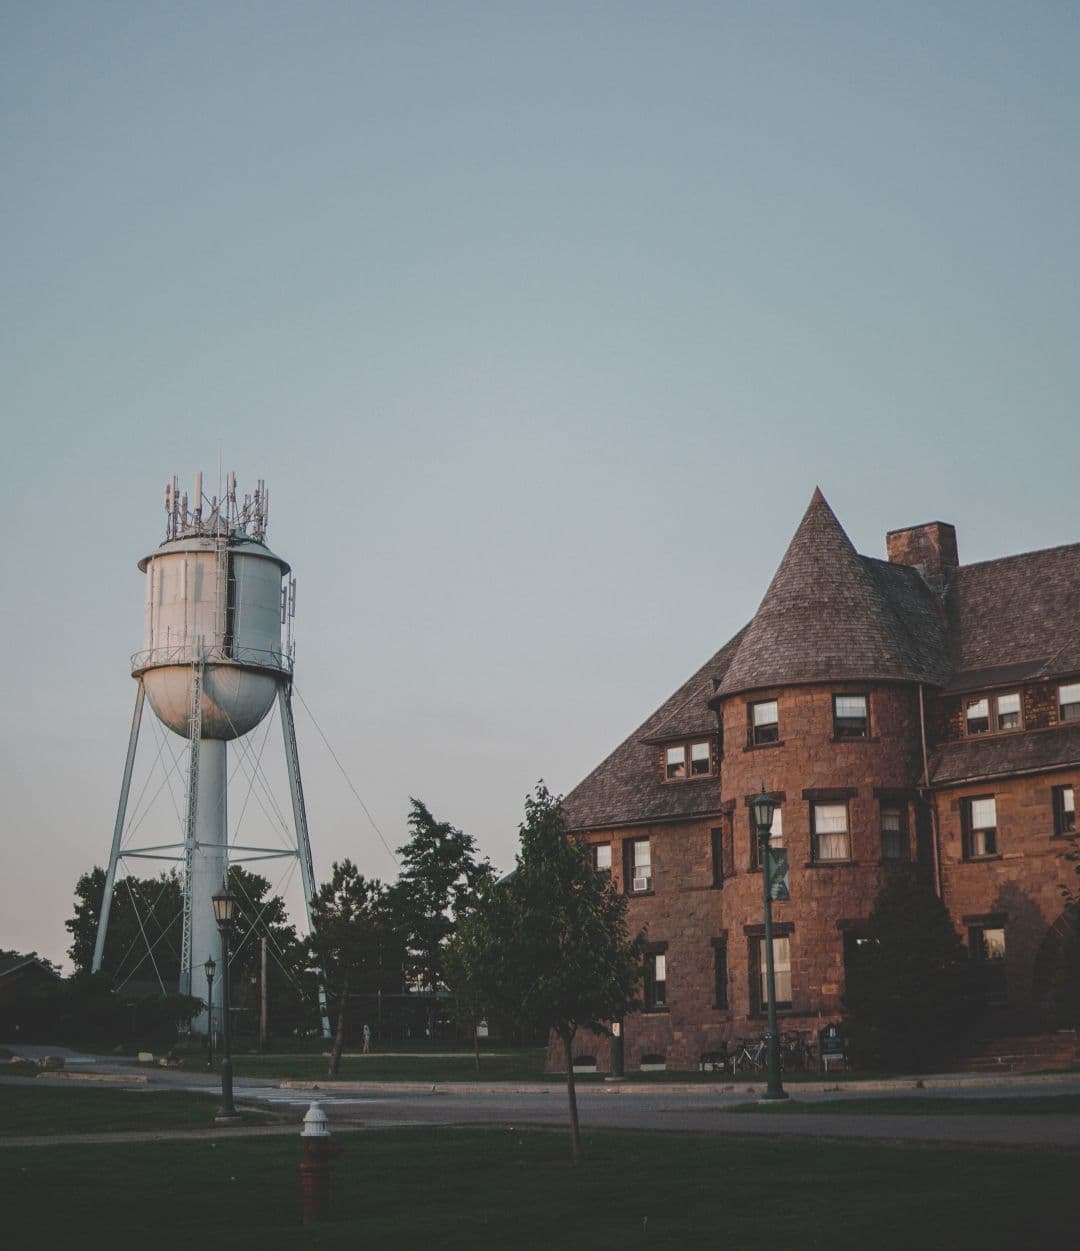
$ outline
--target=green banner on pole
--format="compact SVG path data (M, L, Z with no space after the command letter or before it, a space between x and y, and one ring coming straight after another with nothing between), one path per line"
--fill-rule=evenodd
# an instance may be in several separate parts
M769 893L770 898L774 901L790 901L790 884L787 848L770 848L767 854Z

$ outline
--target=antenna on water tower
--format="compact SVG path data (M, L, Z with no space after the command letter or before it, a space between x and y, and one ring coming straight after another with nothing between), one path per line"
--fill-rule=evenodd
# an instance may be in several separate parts
M219 942L210 899L226 878L230 860L292 857L299 861L309 927L315 884L292 708L294 580L288 563L265 546L269 495L261 478L253 497L245 496L242 510L237 506L236 473L230 472L223 491L219 457L219 492L204 518L201 470L195 476L192 509L175 476L165 485L166 537L162 544L138 563L146 578L144 648L132 657L131 670L138 686L91 970L101 970L118 863L126 856L177 861L183 864L183 927L178 990L188 996L202 990L194 975ZM255 730L276 701L280 715L292 802L295 843L286 850L229 843L227 819L227 744ZM134 849L123 845L130 786L145 699L163 726L189 741L186 808L180 842ZM208 1018L205 1012L192 1023L196 1032L206 1032ZM324 992L320 989L324 1034L329 1033ZM220 981L213 991L215 1006L221 991Z

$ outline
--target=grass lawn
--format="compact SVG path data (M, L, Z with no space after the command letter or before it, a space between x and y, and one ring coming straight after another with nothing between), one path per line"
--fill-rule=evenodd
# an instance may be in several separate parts
M1055 1239L1067 1246L1075 1233L1075 1183L1080 1153L1069 1151L906 1147L720 1139L703 1136L594 1134L586 1136L587 1161L576 1171L569 1164L566 1135L550 1133L404 1130L343 1135L344 1155L335 1166L333 1222L305 1230L299 1223L298 1140L291 1138L0 1150L5 1240L13 1247L36 1245L107 1245L113 1251L131 1248L230 1247L230 1251L374 1247L380 1251L455 1250L514 1247L514 1251L733 1248L750 1251L813 1247L883 1251L977 1246L984 1251ZM101 1244L86 1241L92 1230L102 1230Z
M544 1075L544 1050L538 1048L482 1054L479 1076L471 1053L437 1053L429 1055L398 1055L378 1052L368 1056L343 1057L338 1078L342 1080L445 1082L479 1081L551 1081L553 1077ZM233 1054L234 1075L250 1077L273 1077L318 1080L326 1080L328 1057L315 1055L267 1056ZM554 1080L565 1081L564 1075L555 1075Z
M1021 1115L1080 1114L1080 1093L1059 1095L966 1098L947 1096L939 1098L913 1096L909 1097L853 1097L844 1099L806 1101L795 1099L775 1102L733 1105L721 1109L730 1114L771 1114L779 1112L809 1115L839 1113L845 1114L946 1115Z
M32 1086L8 1084L0 1085L0 1133L14 1134L99 1132L209 1127L220 1101L219 1097L174 1090L138 1092L102 1088L54 1087L36 1083ZM260 1124L280 1118L263 1112L249 1113Z

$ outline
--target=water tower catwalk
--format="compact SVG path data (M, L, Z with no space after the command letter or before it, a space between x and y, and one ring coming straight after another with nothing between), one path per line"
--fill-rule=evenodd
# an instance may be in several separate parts
M309 922L314 880L292 711L294 584L288 564L265 545L270 498L261 480L254 493L238 501L235 474L229 474L223 498L203 499L201 473L196 475L191 504L174 477L165 489L166 531L162 545L138 563L146 575L144 646L131 660L138 687L93 960L94 972L100 971L119 860L130 857L179 860L183 865L183 906L179 992L205 997L204 961L220 952L211 901L227 874L230 851L236 860L295 857L299 862ZM280 713L291 794L295 841L288 848L229 845L227 817L227 744L258 727L276 700ZM134 848L124 845L125 820L143 708L146 699L163 726L189 741L186 809L177 842ZM193 1023L200 1033L207 1029L205 1013ZM221 978L212 988L217 1006Z

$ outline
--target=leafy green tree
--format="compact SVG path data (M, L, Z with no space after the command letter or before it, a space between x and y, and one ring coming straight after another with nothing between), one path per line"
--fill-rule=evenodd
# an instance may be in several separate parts
M625 898L594 870L586 848L568 837L559 802L541 782L526 802L515 871L481 895L473 917L462 929L455 952L472 987L494 1008L509 1017L535 1022L554 1032L562 1044L566 1070L572 1156L576 1164L582 1157L573 1067L573 1043L579 1028L610 1035L608 1022L621 1018L638 1006L636 998L644 936L629 937Z
M489 870L476 882L476 892L455 914L455 931L446 944L443 954L443 974L453 997L455 1017L458 1023L467 1025L473 1041L475 1070L480 1073L479 1026L481 1021L491 1013L492 1004L483 984L475 979L476 967L470 957L477 940L474 929L481 923L477 913L482 900L494 883L494 873Z
M846 988L847 1024L853 1054L860 1065L895 1070L924 1071L956 1057L965 1043L973 1006L967 954L944 904L914 871L893 870L881 888L868 923L866 937L856 949Z
M338 1020L327 1073L333 1077L338 1073L346 1035L346 1015L350 994L378 989L388 967L387 954L399 945L398 930L386 890L378 880L366 880L349 859L333 864L331 878L320 886L313 902L313 930L309 940L311 953L322 972ZM399 962L391 958L389 967Z
M398 850L402 866L399 880L391 889L391 903L407 941L406 971L429 996L428 1036L433 1039L437 992L446 985L445 948L455 926L455 918L468 904L481 880L490 873L490 866L477 860L474 838L449 823L437 821L425 804L414 798L408 822L411 839Z
M159 977L166 988L174 988L178 983L182 934L182 883L174 869L157 877L140 879L132 875L116 879L102 964L114 984L122 984L137 975L143 979ZM90 974L105 886L106 870L95 867L76 882L74 915L64 924L73 938L68 951L76 974Z

